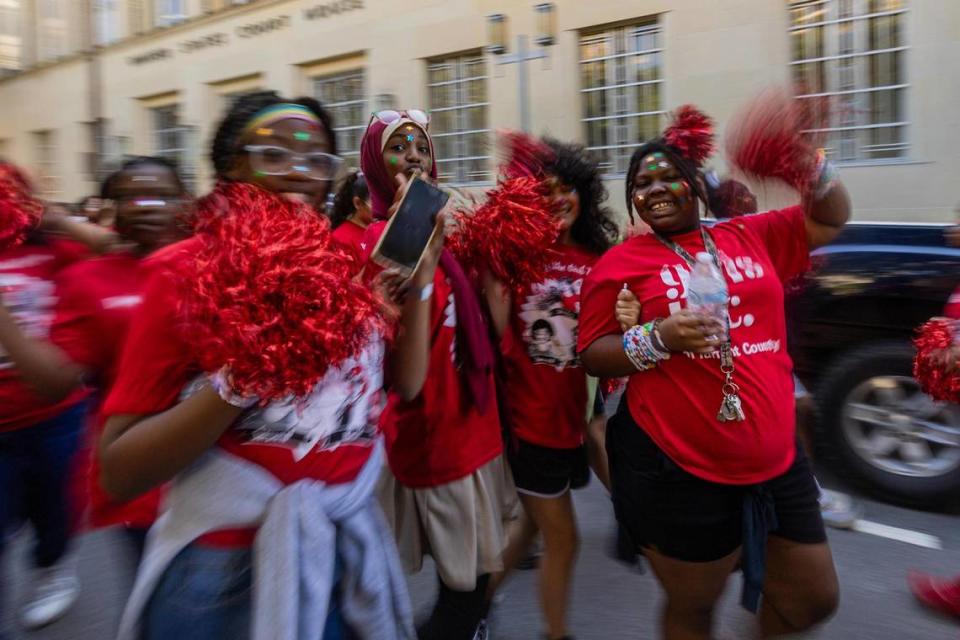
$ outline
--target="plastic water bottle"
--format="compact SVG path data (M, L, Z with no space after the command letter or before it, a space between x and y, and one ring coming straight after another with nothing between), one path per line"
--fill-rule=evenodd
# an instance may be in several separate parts
M726 281L709 253L701 252L696 255L696 263L689 278L687 286L687 309L717 319L724 327L724 336L726 332L729 297Z

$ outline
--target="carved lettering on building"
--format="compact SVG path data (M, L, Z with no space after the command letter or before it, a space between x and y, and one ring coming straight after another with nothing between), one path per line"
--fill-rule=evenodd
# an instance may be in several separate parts
M137 65L149 63L169 58L173 56L173 51L170 49L165 48L153 50L139 55L132 56L128 58L128 64Z
M336 1L319 4L304 10L304 17L308 20L322 19L348 12L365 8L362 0L336 0Z
M210 47L227 45L229 40L227 33L219 32L179 43L179 51L186 53L190 53Z
M237 27L237 35L242 38L248 38L283 29L290 26L291 20L289 15L284 15Z

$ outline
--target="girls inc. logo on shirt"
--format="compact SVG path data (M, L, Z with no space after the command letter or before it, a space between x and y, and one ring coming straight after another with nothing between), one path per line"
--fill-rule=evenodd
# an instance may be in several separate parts
M690 274L688 266L682 262L674 265L663 265L660 274L660 280L666 287L665 295L670 301L667 306L671 314L677 313L684 308L683 300L687 298L687 290ZM730 258L721 252L720 261L728 279L728 283L735 285L748 280L756 280L765 277L766 273L762 265L749 256L739 256L735 258ZM744 301L739 296L731 294L729 308L730 328L752 327L757 318L752 314L743 312L739 308Z

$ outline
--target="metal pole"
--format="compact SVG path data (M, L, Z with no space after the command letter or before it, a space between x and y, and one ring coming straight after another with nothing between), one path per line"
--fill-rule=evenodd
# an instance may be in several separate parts
M521 34L517 36L517 51L516 55L518 64L518 91L519 97L521 130L530 133L530 120L528 86L529 82L527 65L528 63L528 40L526 35Z

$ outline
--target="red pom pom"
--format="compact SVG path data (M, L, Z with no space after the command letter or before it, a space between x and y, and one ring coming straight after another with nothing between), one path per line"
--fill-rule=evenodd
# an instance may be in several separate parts
M672 122L664 131L663 138L669 145L677 149L683 157L700 167L715 151L714 134L714 124L711 118L692 105L683 105L674 112Z
M542 181L527 176L503 181L488 193L486 201L474 209L458 211L455 216L459 228L448 240L448 246L466 268L477 271L489 268L495 278L514 291L518 291L530 284L543 279L546 268L554 255L550 249L559 236L559 225L553 215L550 201Z
M816 128L823 103L812 99L797 100L785 89L775 88L766 90L750 102L730 122L727 129L726 150L729 162L751 178L779 180L802 192L809 189L817 174L819 161L815 141L809 130Z
M210 373L227 366L236 392L257 396L264 402L293 395L306 396L332 366L358 354L376 332L387 332L379 313L380 302L372 291L353 279L354 270L346 256L332 248L328 222L307 207L248 184L223 183L198 203L199 252L178 269L183 335L203 369Z
M44 209L43 203L32 196L32 188L26 176L14 165L7 163L0 163L0 251L15 246L23 241L28 230L38 224L42 216Z
M501 174L504 179L523 177L542 178L544 173L544 166L552 160L555 154L551 148L541 140L522 131L505 130L498 133L498 143L502 159Z
M958 321L943 319L932 319L918 329L914 344L918 350L914 363L914 376L920 384L923 391L939 401L960 403L960 366L957 361L957 350L960 346Z

